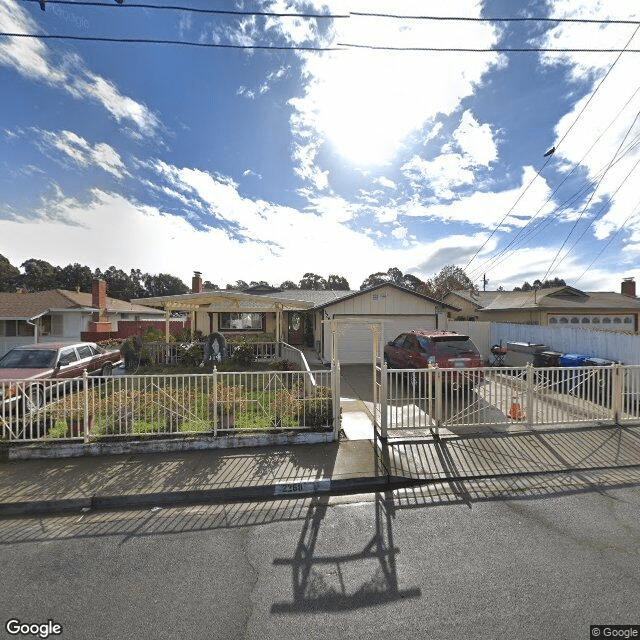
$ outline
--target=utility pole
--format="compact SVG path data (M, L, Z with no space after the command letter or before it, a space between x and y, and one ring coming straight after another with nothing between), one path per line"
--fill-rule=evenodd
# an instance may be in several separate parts
M483 291L486 291L486 285L487 285L489 281L486 277L486 274L484 274L483 277Z

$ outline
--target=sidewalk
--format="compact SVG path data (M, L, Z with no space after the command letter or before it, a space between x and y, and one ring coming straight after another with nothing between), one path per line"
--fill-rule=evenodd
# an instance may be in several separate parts
M53 459L17 460L0 464L0 516L46 513L86 508L100 509L206 502L248 501L278 497L367 492L409 484L411 480L391 477L381 464L371 441L366 440L344 441L320 444L234 449L222 449L176 453L156 453Z
M215 503L374 492L420 485L502 478L522 478L564 474L580 477L586 472L623 473L640 483L640 426L610 427L571 428L514 434L474 434L466 436L447 435L438 440L429 438L391 440L386 444L363 439L314 444L164 453L129 454L91 457L21 460L0 463L0 516L41 514L83 509L124 508L199 503Z

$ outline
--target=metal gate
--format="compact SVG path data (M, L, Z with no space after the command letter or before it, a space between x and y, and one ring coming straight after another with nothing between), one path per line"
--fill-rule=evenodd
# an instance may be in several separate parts
M562 367L539 369L532 366L512 368L442 369L435 367L424 369L389 369L383 361L377 361L374 374L375 425L380 437L429 437L447 431L456 434L491 432L508 432L552 428L564 425L602 425L632 423L640 421L640 366L584 367L568 368Z

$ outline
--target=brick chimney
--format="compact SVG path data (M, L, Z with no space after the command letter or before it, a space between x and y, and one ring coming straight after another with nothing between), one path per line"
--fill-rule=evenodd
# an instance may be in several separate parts
M636 285L635 281L633 277L627 277L629 278L624 278L621 284L621 294L634 297L636 296Z
M192 279L192 293L201 293L203 289L203 284L201 276L201 272L195 270Z
M95 279L92 284L92 306L99 310L93 313L93 318L89 325L88 330L91 332L110 332L112 329L111 324L108 320L108 315L106 297L106 282L101 279Z

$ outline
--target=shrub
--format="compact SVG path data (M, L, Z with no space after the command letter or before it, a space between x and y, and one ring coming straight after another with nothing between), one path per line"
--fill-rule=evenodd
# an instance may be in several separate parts
M251 366L256 360L253 346L244 339L236 345L231 358L232 361L240 366L247 367Z
M271 403L271 409L274 415L274 426L281 427L286 423L294 425L298 418L301 402L289 390L285 389L275 394L274 398Z

